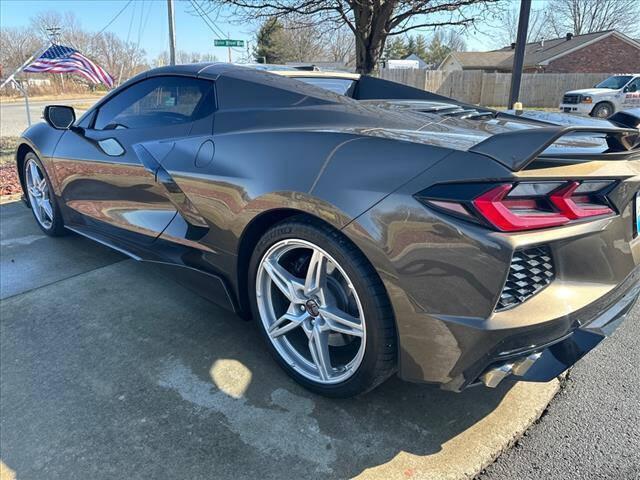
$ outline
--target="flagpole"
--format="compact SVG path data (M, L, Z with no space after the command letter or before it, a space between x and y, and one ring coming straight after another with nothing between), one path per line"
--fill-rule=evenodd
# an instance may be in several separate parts
M29 104L29 99L27 90L20 85L14 77L19 73L31 63L34 59L39 57L43 53L52 45L48 44L39 50L38 50L33 54L16 70L0 85L0 90L11 81L16 87L23 95L25 100L25 105L27 117L28 126L31 126L31 118Z
M32 55L17 69L0 85L0 90L7 84L12 81L14 81L14 77L30 64L34 59L38 57L48 49L52 45L48 44L39 50L38 50Z

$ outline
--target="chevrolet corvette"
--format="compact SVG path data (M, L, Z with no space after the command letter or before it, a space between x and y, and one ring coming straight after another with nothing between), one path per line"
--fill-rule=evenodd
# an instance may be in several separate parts
M282 75L226 64L167 66L140 74L108 94L77 120L72 107L50 105L44 110L44 121L25 130L15 155L25 200L41 229L52 237L72 231L171 272L172 277L247 320L253 318L275 360L293 379L314 392L333 397L347 397L369 391L396 373L404 380L432 383L456 392L476 384L494 387L507 377L525 381L548 381L567 369L611 333L634 304L640 290L640 201L640 112L623 112L594 125L564 125L494 111L373 77L360 76L341 93Z

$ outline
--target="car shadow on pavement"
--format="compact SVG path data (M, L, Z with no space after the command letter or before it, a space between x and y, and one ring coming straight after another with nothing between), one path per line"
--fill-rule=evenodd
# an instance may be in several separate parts
M347 400L333 400L314 395L294 383L272 360L253 322L245 322L190 292L145 265L127 259L3 300L1 313L0 354L2 429L0 436L3 463L20 478L262 478L348 478L390 462L399 455L426 456L437 454L451 440L493 412L511 387L508 383L496 389L475 388L456 395L431 386L406 383L394 378L367 395Z

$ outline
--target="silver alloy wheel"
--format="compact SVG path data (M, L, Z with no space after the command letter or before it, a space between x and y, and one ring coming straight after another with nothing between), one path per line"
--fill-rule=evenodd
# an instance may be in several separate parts
M287 364L306 378L322 384L335 384L350 378L357 370L363 360L366 343L366 330L365 319L361 303L353 284L341 266L325 251L316 245L302 239L287 239L275 243L264 255L258 267L256 282L256 297L262 323L274 347ZM299 267L296 273L291 273L292 265Z
M50 200L50 194L48 184L44 174L35 160L32 158L27 161L25 168L26 185L30 204L36 218L40 225L47 230L51 228L54 220L54 213L53 206Z

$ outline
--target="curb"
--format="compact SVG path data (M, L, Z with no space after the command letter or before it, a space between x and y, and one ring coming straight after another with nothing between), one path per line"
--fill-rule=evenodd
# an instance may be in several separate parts
M443 444L440 451L431 455L421 456L401 451L395 458L385 464L365 470L355 478L385 480L390 479L449 480L472 479L477 477L505 451L514 445L535 422L542 416L550 402L560 390L561 386L559 379L546 383L517 383L510 389L497 407L481 420Z

